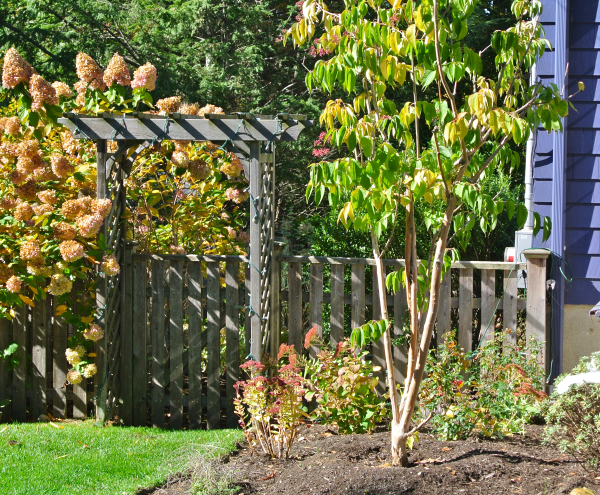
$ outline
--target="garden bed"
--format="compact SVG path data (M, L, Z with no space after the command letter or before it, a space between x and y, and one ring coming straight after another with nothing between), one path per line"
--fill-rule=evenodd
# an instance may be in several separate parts
M585 487L600 495L600 490L593 476L572 458L560 454L555 448L543 445L540 438L544 427L528 426L526 435L496 440L473 438L466 441L442 442L427 434L421 434L421 440L409 456L410 468L391 467L390 462L390 436L388 431L381 431L370 435L338 436L323 426L304 427L300 430L299 441L294 445L290 460L272 460L263 455L252 455L245 445L225 460L227 469L234 474L239 486L238 493L249 494L434 494L485 494L520 493L530 495L569 494L574 488ZM185 493L190 482L181 481L154 491L156 495Z

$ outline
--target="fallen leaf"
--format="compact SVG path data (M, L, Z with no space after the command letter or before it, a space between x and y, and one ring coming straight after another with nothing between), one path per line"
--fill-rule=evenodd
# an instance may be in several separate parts
M451 473L454 475L456 475L456 471L454 469Z
M570 472L569 475L577 475L577 473L575 472Z
M435 459L431 458L417 461L417 463L423 464L427 464L432 463L439 462L442 460L441 457Z
M8 426L5 426L0 432L0 433L4 433L8 428Z
M452 448L450 447L444 447L440 450L443 452L446 452L452 450Z
M61 456L58 457L55 457L54 460L55 460L68 457L69 456L71 455L69 454Z
M55 428L60 429L64 429L64 426L54 424L54 423L50 421L49 424Z
M571 491L569 495L594 495L594 493L590 490L588 488L582 487L584 488L575 488L575 489Z
M338 452L334 451L331 451L332 454L336 454Z
M327 431L328 432L324 432L323 435L323 436L328 437L334 436L333 435L332 433Z
M452 468L448 466L445 466L446 469L451 470L452 470Z
M20 444L20 442L13 440L9 440L8 443L10 445L16 445Z
M273 471L272 473L264 478L259 479L259 481L263 481L271 479L277 474L277 471Z
M381 468L388 468L392 466L393 465L389 462L387 462L385 463L374 467Z

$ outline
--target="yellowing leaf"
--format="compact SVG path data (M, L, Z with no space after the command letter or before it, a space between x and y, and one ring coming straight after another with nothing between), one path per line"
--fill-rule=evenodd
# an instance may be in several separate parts
M405 31L405 35L410 45L414 47L416 42L416 30L417 26L415 24L411 24Z
M90 316L86 317L81 317L81 321L84 323L88 323L89 324L93 322L94 321L94 317L93 316Z
M14 309L11 308L9 311L9 313L12 318L16 318L16 313L15 315Z
M32 307L35 307L35 305L33 301L28 297L21 294L18 294L20 299L27 304Z
M67 310L67 306L65 305L59 305L56 309L55 314L56 316L60 316L61 315Z
M579 91L583 92L585 90L585 86L583 82L581 81L578 82L578 87Z
M30 285L27 286L32 290L32 291L36 296L38 293L38 289Z

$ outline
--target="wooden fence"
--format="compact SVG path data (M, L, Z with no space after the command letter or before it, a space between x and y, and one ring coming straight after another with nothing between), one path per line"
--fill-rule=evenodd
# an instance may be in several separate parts
M123 267L124 287L123 296L130 302L124 306L118 362L111 365L115 387L109 415L117 416L127 425L149 425L174 428L207 428L234 427L238 424L233 410L234 384L239 378L239 364L250 352L250 299L244 279L249 279L250 268L246 256L134 255L128 249ZM327 330L334 345L352 328L362 325L368 318L378 319L380 315L376 285L366 286L375 260L367 259L279 256L273 266L271 301L271 335L263 335L263 344L276 350L282 337L301 350L306 329L316 324L320 333ZM546 253L530 253L528 261L520 264L467 262L455 263L443 281L436 335L441 335L457 327L460 346L469 351L482 339L492 339L498 323L512 330L515 339L517 326L525 326L527 334L546 341ZM64 355L67 334L61 318L54 316L53 299L45 305L22 309L13 322L0 319L0 349L13 341L19 343L20 356L31 356L31 361L23 359L12 372L0 367L0 398L12 399L10 415L15 420L35 419L47 410L57 417L82 417L92 414L93 384L64 385L67 365ZM402 334L407 305L402 291L388 297L388 308L394 320L394 336ZM406 364L406 349L398 344L395 349L397 379L403 380ZM528 283L526 294L517 290L517 270L526 270ZM375 344L372 359L376 365L384 365L383 348ZM384 260L389 271L402 266L402 260Z

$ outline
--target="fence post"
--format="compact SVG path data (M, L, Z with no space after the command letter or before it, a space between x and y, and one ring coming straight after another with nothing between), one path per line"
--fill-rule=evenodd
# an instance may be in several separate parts
M284 243L279 242L275 242L273 252L271 279L271 290L270 329L270 337L269 350L270 354L276 356L280 345L281 302L280 300L281 280L282 273L281 266L281 262L279 258L283 253L284 247Z
M530 249L523 252L523 254L527 260L527 301L526 336L528 341L532 336L541 342L546 342L542 352L542 362L545 367L546 376L548 376L550 369L550 363L548 358L552 355L551 350L552 343L549 333L549 328L546 322L546 305L547 295L546 280L546 271L547 259L550 253L547 249Z

